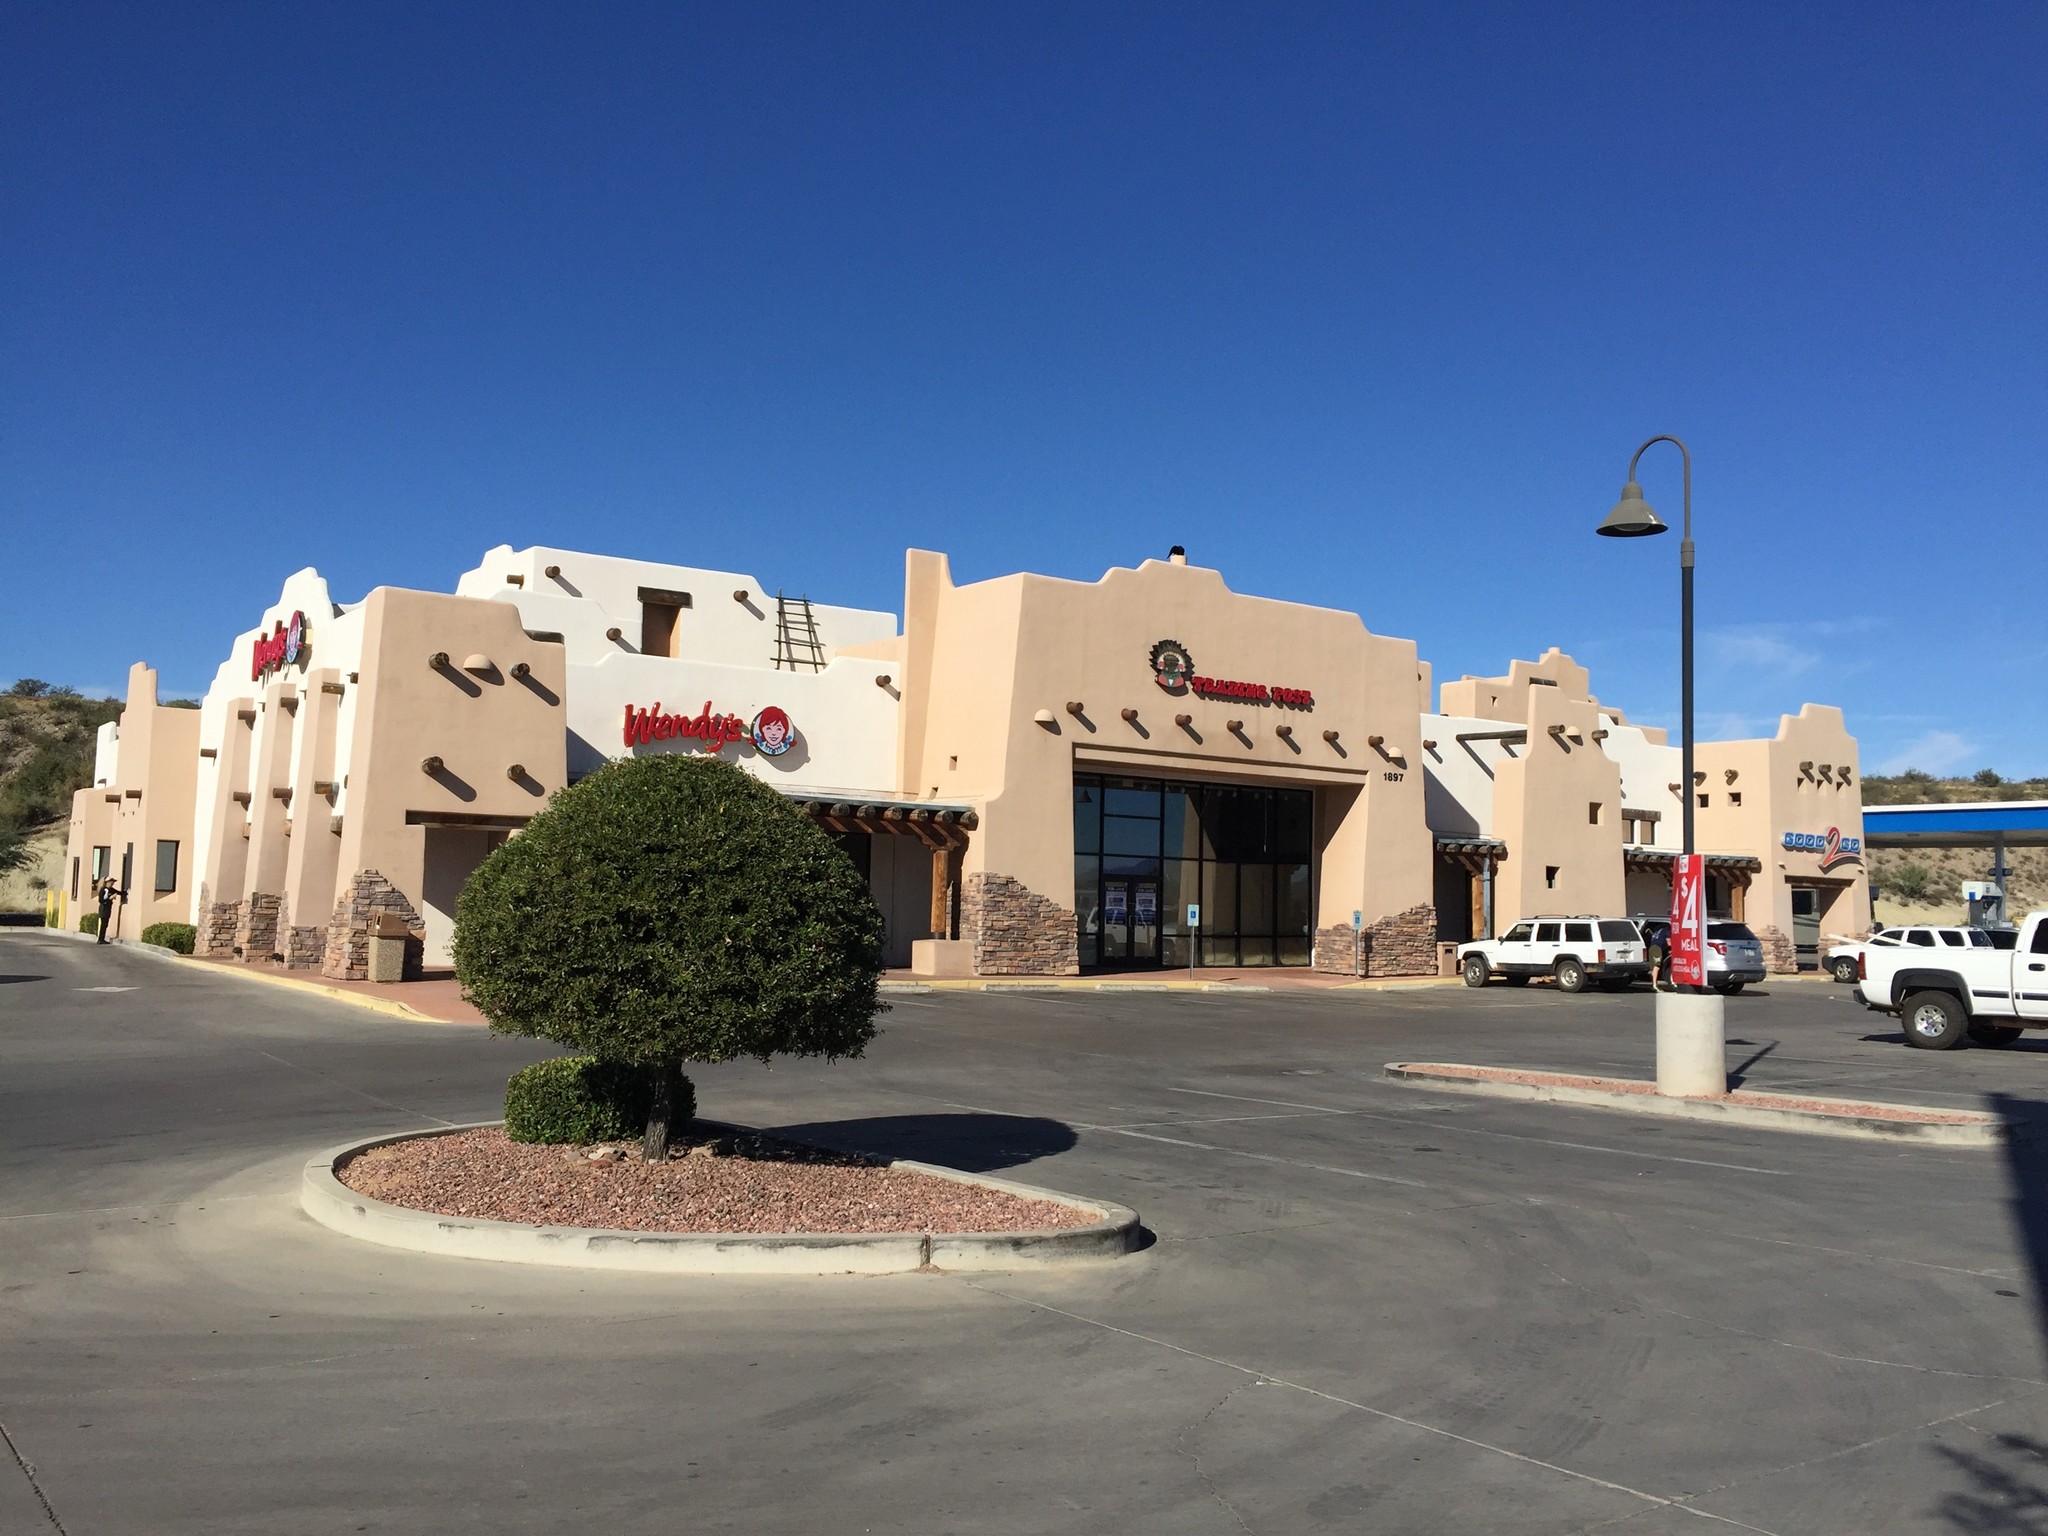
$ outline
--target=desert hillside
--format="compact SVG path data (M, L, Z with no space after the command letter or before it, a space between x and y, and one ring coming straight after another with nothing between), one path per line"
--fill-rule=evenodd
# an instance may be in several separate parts
M2040 800L2048 799L2048 778L2008 779L1988 770L1968 778L1940 778L1913 770L1895 776L1865 776L1862 782L1862 798L1864 805L1882 805Z
M1959 889L1963 882L1988 880L1992 855L1988 848L1924 848L1871 850L1869 866L1879 921L1962 923L1968 909ZM1988 770L1968 778L1939 778L1912 770L1896 776L1866 776L1862 782L1865 805L1881 805L2048 800L2048 778L2010 780ZM2007 856L2007 917L2016 918L2048 904L2048 849L2009 849Z

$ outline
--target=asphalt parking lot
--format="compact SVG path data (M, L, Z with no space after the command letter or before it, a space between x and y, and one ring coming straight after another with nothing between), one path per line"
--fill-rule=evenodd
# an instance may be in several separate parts
M1585 1532L2037 1532L2048 1528L2048 1426L2041 1343L2048 1200L2040 1137L2008 1152L1924 1150L1435 1094L1379 1081L1385 1061L1429 1058L1647 1076L1652 1000L1536 988L1273 994L935 994L897 998L863 1062L727 1066L696 1074L705 1113L970 1167L1135 1205L1155 1241L1115 1265L996 1275L711 1280L587 1274L399 1254L317 1228L293 1203L299 1164L342 1140L495 1115L506 1075L548 1048L392 1017L29 931L0 939L0 1533L546 1532L664 1527L743 1532ZM1826 982L1796 980L1730 1001L1730 1062L1755 1087L2036 1111L2048 1098L2048 1048L1920 1053Z

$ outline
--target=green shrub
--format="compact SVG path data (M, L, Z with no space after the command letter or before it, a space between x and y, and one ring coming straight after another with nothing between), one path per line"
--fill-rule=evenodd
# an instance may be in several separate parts
M653 1083L646 1070L602 1061L590 1056L569 1056L539 1062L514 1075L508 1082L505 1101L505 1127L509 1138L517 1142L578 1144L635 1139L642 1135L650 1109ZM679 1123L695 1117L694 1088L684 1076L672 1112Z
M491 853L460 893L453 944L456 973L467 994L497 1031L549 1038L601 1060L644 1069L654 1083L645 1144L649 1158L666 1155L663 1081L673 1082L683 1062L797 1056L857 1057L875 1032L884 923L863 878L833 838L782 795L728 763L705 757L663 755L614 762L560 792L525 828Z
M97 936L99 928L99 919L97 913L89 913L80 918L78 925L78 931L85 934Z
M141 942L167 948L183 955L193 955L196 939L196 928L192 924L176 922L159 922L146 926L141 935Z
M1925 866L1906 862L1893 871L1888 882L1891 890L1908 901L1917 901L1927 893L1932 874Z

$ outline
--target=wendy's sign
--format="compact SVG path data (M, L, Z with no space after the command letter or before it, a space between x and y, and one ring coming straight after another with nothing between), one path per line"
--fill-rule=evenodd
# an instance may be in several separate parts
M251 669L251 681L260 680L271 672L297 663L304 653L307 641L305 616L302 611L295 611L288 621L278 621L272 634L266 637L259 631L253 642Z
M794 745L796 730L787 712L774 705L763 709L751 723L732 713L717 713L708 700L695 716L665 713L659 701L650 706L625 706L624 743L628 748L673 740L697 742L704 751L715 753L730 745L751 742L763 755L780 756Z
M1313 691L1244 681L1214 678L1196 673L1189 651L1177 641L1163 639L1152 647L1150 662L1158 686L1170 694L1178 696L1191 692L1199 696L1306 709L1314 708Z

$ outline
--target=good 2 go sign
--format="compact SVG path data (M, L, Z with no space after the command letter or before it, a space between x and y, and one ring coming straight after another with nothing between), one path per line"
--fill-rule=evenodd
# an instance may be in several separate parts
M1825 834L1790 832L1783 834L1782 846L1789 851L1820 853L1819 870L1825 872L1843 863L1861 863L1861 838L1844 837L1838 827L1830 827Z

